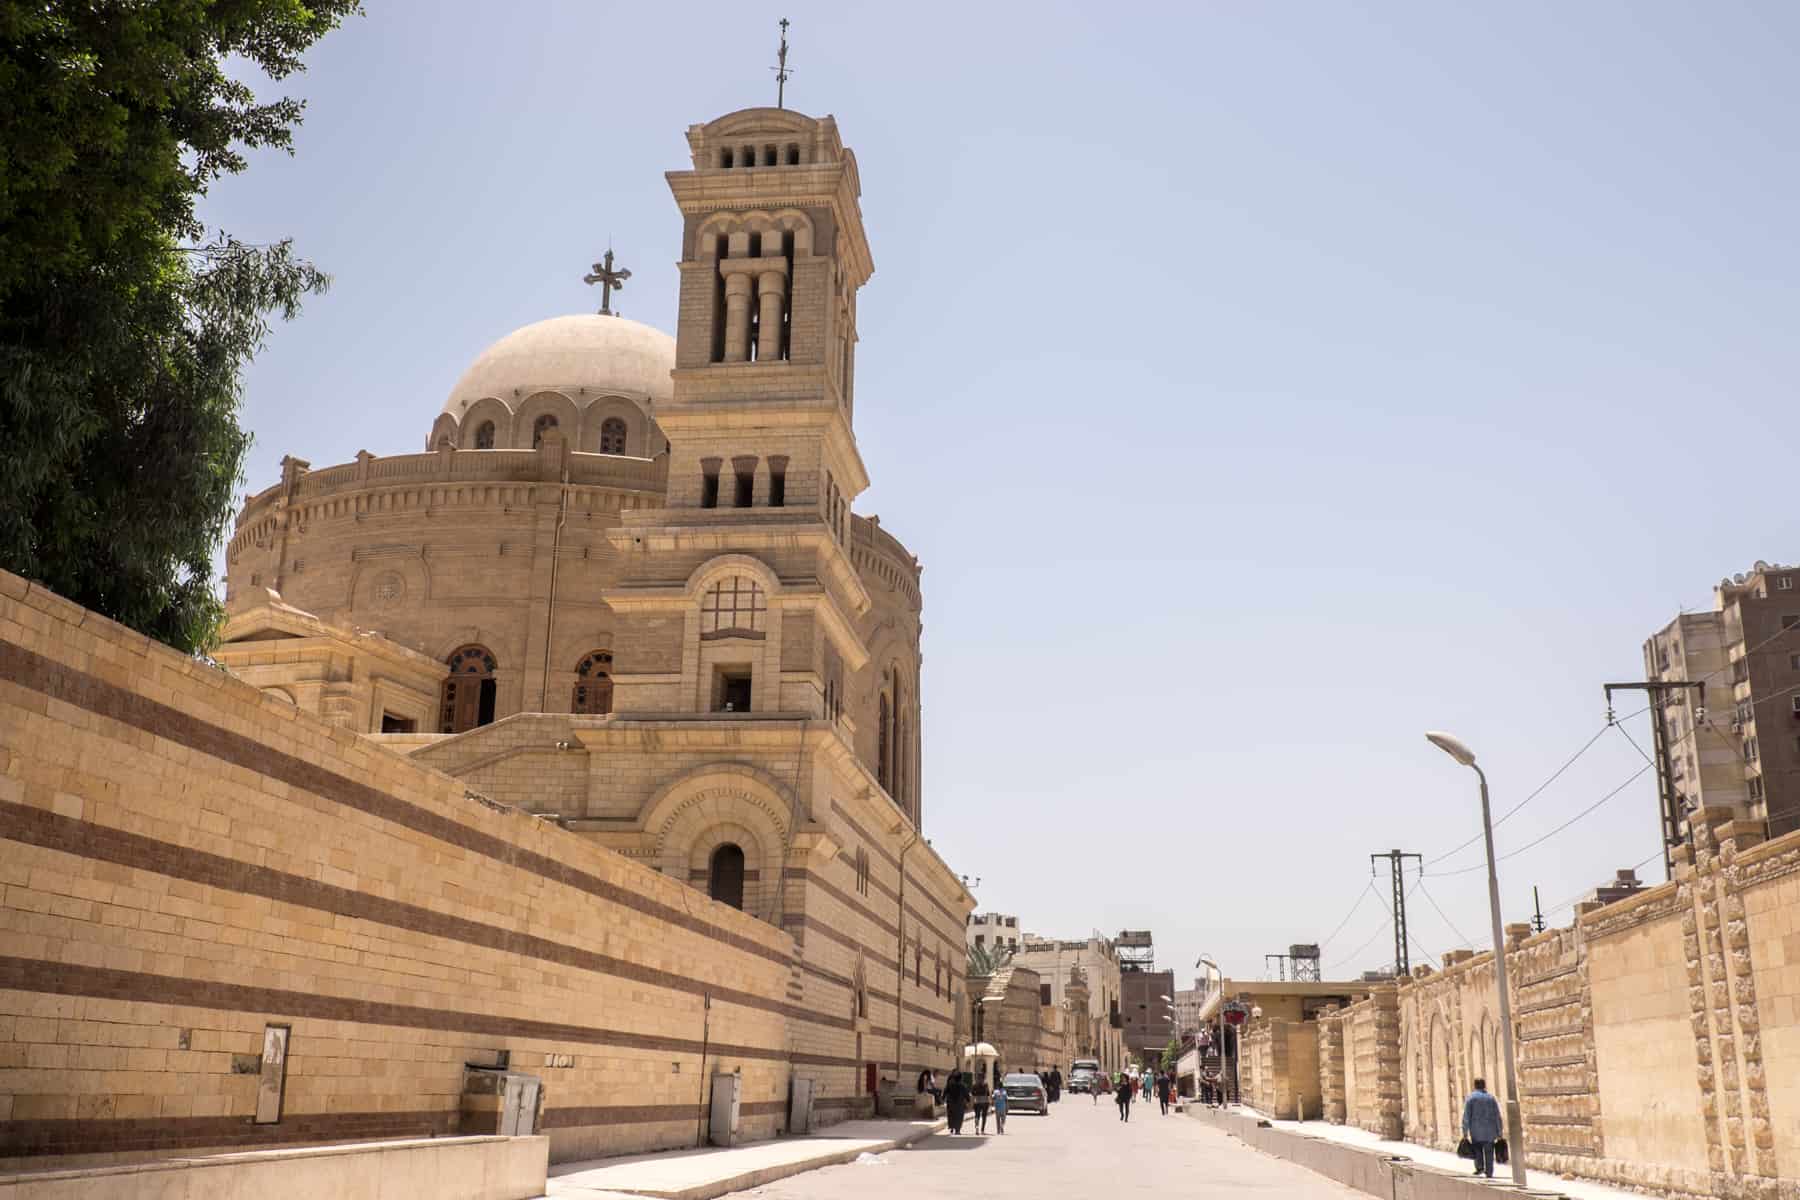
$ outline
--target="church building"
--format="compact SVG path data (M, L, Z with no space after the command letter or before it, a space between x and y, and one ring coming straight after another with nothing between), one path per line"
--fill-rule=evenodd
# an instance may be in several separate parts
M530 811L692 886L695 905L728 904L786 931L799 947L788 990L791 1061L820 1079L821 1120L868 1113L879 1081L947 1067L955 1052L969 892L922 836L919 561L877 518L852 511L868 480L854 431L858 293L874 269L860 211L858 169L832 118L754 107L687 130L692 165L665 177L683 219L675 335L609 313L557 316L516 330L477 355L437 412L421 417L423 453L375 454L321 469L289 456L277 484L247 499L228 547L226 640L214 656L244 681L452 776L477 796ZM609 291L624 280L609 259L591 278Z

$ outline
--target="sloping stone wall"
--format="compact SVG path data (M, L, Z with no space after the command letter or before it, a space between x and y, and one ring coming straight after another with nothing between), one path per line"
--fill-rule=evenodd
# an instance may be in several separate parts
M704 1130L704 1087L716 1072L742 1075L744 1133L769 1136L783 1126L790 1075L860 1070L860 1061L797 1049L809 1029L849 1030L848 1012L811 1010L788 999L797 948L791 935L543 820L469 792L457 781L260 693L256 689L0 572L0 1164L39 1166L229 1148L459 1133L464 1064L510 1053L512 1067L542 1077L553 1158L692 1145ZM280 1120L254 1124L266 1025L291 1027Z

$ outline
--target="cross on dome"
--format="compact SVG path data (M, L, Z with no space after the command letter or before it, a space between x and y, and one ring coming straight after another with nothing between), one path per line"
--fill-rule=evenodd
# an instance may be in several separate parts
M599 311L599 315L614 315L610 308L610 295L615 288L622 289L626 280L631 277L630 269L614 269L614 254L609 246L601 262L593 264L590 273L584 277L584 283L591 285L598 283L602 286L603 303Z

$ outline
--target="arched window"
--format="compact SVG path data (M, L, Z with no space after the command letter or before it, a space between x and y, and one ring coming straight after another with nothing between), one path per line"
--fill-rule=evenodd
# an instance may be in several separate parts
M448 657L449 676L442 685L441 732L460 733L495 721L496 677L497 664L493 654L482 645L462 646Z
M558 428L558 420L556 416L549 414L543 414L536 418L533 425L533 448L538 447L549 432Z
M612 653L603 650L590 653L581 660L576 669L577 679L573 689L571 713L593 715L606 714L612 711L613 684L611 675Z
M712 852L709 868L709 896L714 900L722 902L740 910L744 907L745 860L744 851L734 843L723 843Z
M889 789L892 777L890 767L892 746L891 741L891 733L892 709L888 693L885 689L880 695L879 704L877 739L877 774L879 784L885 789Z
M766 630L767 601L764 591L753 578L746 576L731 576L716 583L703 595L701 603L701 635L703 639L733 636L764 637Z
M496 430L494 421L484 421L476 428L474 436L474 449L494 449Z
M624 419L611 417L603 421L600 428L600 452L604 454L624 454L626 450L626 443L628 428Z

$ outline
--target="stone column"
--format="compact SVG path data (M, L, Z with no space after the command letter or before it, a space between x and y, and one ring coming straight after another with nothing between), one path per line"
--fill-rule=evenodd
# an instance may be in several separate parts
M1374 1090L1377 1096L1376 1132L1386 1139L1398 1140L1404 1137L1404 1094L1402 1082L1400 1000L1397 987L1381 986L1371 991L1375 1018L1375 1039L1376 1045ZM1359 1091L1363 1085L1359 1074Z
M748 273L727 271L725 275L725 318L726 328L724 362L743 362L748 361L751 281Z
M781 359L782 321L785 297L785 273L778 270L763 270L758 277L758 299L760 307L758 331L758 362Z

